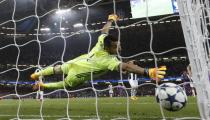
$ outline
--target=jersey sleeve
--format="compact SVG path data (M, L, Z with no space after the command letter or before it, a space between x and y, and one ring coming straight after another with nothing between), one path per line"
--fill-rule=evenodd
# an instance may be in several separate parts
M106 34L101 34L98 38L98 43L100 43L103 47L104 43L104 38L108 35Z
M117 70L118 70L119 66L121 62L122 61L120 61L115 57L114 57L109 60L107 60L107 65L108 69L112 71Z
M91 54L95 54L94 53L103 49L104 49L104 38L108 35L106 34L101 34L98 38L98 42L96 44L92 49L90 52Z

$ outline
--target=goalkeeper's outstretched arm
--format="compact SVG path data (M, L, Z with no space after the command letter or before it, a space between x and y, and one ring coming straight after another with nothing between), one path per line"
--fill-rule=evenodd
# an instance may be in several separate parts
M139 75L144 75L144 76L152 78L154 80L158 80L158 81L163 78L165 77L163 76L167 73L165 72L166 70L166 66L162 66L158 68L143 68L137 65L128 63L121 63L120 66L121 70L126 71L132 73L141 74Z

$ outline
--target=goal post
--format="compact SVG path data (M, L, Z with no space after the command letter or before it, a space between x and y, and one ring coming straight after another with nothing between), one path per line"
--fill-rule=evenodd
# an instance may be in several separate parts
M197 94L197 102L200 114L201 119L206 120L210 120L210 89L209 72L210 74L209 65L210 60L209 57L209 33L208 28L210 23L209 20L210 15L209 12L209 0L178 0L177 2L178 4L180 17L186 45L190 63L192 70L192 79L193 79Z

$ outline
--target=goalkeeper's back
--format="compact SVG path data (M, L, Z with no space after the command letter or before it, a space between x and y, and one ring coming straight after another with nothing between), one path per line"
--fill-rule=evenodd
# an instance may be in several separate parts
M90 55L88 56L92 56L92 55L99 51L104 51L104 38L108 35L106 34L101 34L98 38L98 40L96 44L91 50L88 54Z

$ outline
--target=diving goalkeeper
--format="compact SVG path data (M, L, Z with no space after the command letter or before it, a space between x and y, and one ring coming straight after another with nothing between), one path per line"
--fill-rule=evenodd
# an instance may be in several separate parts
M159 68L143 68L139 66L133 64L125 63L117 59L116 54L121 51L121 47L119 42L118 39L113 36L108 34L113 22L117 22L118 18L118 16L114 14L112 14L108 16L108 20L107 22L102 29L101 35L98 37L98 41L91 51L87 54L82 55L72 60L68 61L61 65L51 66L47 67L44 69L34 73L31 76L32 79L36 80L41 76L46 76L56 74L63 74L67 75L65 79L64 80L59 82L49 83L37 82L37 84L33 86L34 89L38 89L39 87L43 89L61 89L65 87L65 88L78 86L88 80L91 80L91 72L93 77L93 78L97 77L107 72L108 71L120 71L120 70L132 73L140 74L151 78L155 80L155 79L159 80L163 78L164 78L165 73L166 69L165 65Z

